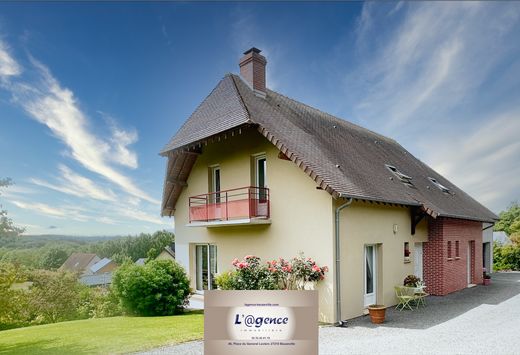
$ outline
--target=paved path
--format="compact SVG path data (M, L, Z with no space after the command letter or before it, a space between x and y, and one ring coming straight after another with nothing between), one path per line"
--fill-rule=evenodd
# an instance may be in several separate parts
M442 297L428 297L427 307L414 311L397 311L391 308L387 312L386 322L379 326L372 325L368 317L362 317L349 321L347 328L327 327L320 328L320 354L482 354L520 354L520 273L494 273L491 286L479 286ZM203 343L199 341L156 349L144 354L179 354L194 355L203 353Z

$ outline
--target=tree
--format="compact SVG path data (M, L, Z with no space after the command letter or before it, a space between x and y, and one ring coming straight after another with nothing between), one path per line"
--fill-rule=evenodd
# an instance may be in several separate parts
M52 247L43 253L40 260L40 267L44 269L51 270L55 270L59 268L65 262L69 255L64 249L56 247Z
M24 228L16 227L13 221L7 215L7 211L2 209L0 204L0 238L13 238L18 236L26 230ZM12 180L8 178L0 179L0 188L5 187L12 185Z
M172 315L181 311L183 306L187 304L190 293L189 280L184 270L180 265L173 261L167 260L153 260L142 266L129 263L125 264L115 272L113 279L114 292L118 297L124 310L129 314L145 316L159 316Z
M33 274L33 286L31 287L29 305L32 310L39 318L38 323L53 323L62 321L71 320L79 318L79 309L83 298L83 294L88 291L88 287L79 283L76 276L70 273L60 272L40 271Z
M500 220L495 224L494 231L502 231L506 232L509 236L511 240L517 244L520 244L520 206L517 202L513 202L510 206L507 211L502 211L499 215Z

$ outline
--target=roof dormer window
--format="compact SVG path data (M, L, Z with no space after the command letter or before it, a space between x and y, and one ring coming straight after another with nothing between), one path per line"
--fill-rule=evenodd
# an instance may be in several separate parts
M390 171L403 183L409 187L414 187L414 186L411 180L413 178L405 174L400 171L394 166L387 164L385 164L386 168Z
M450 193L450 189L438 182L435 178L429 177L427 178L438 188L443 192L446 193Z

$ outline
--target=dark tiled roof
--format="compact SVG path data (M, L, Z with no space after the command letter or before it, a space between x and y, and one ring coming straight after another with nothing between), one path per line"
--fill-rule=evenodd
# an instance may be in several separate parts
M260 132L301 168L323 188L336 197L348 197L416 206L420 206L432 216L444 216L483 221L493 221L497 216L411 154L395 141L371 131L303 104L270 90L265 98L258 97L252 91L249 85L236 75L228 74L218 85L187 121L162 152L168 152L185 146L247 123L256 124ZM411 178L414 187L409 187L404 184L386 168L385 164L392 165ZM433 178L449 189L450 193L441 192L427 177ZM175 206L163 197L163 210L170 203L170 212Z

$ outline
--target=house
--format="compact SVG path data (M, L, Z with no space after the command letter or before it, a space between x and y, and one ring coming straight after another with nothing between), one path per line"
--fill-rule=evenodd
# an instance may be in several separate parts
M170 245L172 246L165 246L163 250L161 252L156 258L156 259L161 260L175 260L175 244Z
M58 270L63 271L72 272L82 274L91 274L90 267L92 266L101 260L96 254L90 253L72 253L68 258Z
M136 260L134 264L141 266L145 265L146 261L146 258L140 258Z
M90 286L99 286L111 284L112 276L113 272L119 265L112 260L108 258L104 258L89 267L81 276L79 281L84 284Z
M200 292L215 288L215 275L231 268L232 259L253 253L265 260L281 257L289 258L303 252L331 270L325 280L319 284L321 321L332 323L362 315L368 305L376 303L390 306L397 303L393 286L400 285L408 274L415 274L424 279L428 292L434 295L444 295L482 282L482 238L484 223L494 223L497 216L414 156L394 140L328 114L268 89L266 85L266 59L256 47L245 52L239 63L241 75L227 74L196 109L160 153L167 161L162 203L162 216L174 216L176 231L176 259L190 273L193 288Z
M103 258L89 268L89 273L92 274L96 275L110 273L116 269L119 265L115 262L112 260L108 258Z

